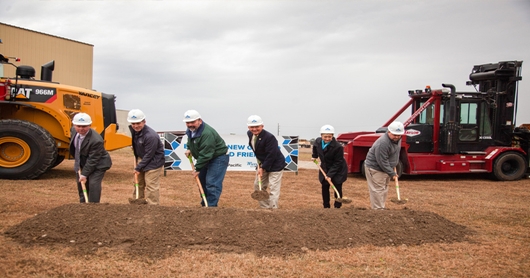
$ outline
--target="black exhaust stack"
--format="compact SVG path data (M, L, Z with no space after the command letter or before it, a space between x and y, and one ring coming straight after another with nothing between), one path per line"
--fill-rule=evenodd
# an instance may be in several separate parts
M51 82L52 80L52 74L54 70L54 64L55 64L54 60L51 61L41 66L41 80L43 81L47 81Z
M445 88L450 88L451 92L449 110L448 121L444 128L443 137L445 140L445 144L442 144L440 151L446 154L453 154L457 153L457 145L458 127L456 121L456 103L455 99L456 95L456 90L454 85L450 84L441 84Z

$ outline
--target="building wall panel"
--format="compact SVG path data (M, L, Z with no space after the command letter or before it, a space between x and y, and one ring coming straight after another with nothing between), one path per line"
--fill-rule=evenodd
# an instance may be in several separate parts
M17 57L21 59L21 62L13 63L18 66L23 65L28 65L35 68L36 74L35 79L40 79L41 70L41 66L53 60L55 61L55 69L53 72L53 81L61 83L85 88L92 89L93 75L93 45L72 40L38 32L5 24L0 22L0 38L3 42L0 46L0 53L7 57ZM6 77L15 77L15 68L9 65L4 64L2 75Z

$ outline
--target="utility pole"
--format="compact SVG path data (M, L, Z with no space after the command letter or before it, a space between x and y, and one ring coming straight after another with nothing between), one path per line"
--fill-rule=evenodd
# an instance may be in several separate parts
M280 133L280 125L278 122L277 130L277 134L279 137Z

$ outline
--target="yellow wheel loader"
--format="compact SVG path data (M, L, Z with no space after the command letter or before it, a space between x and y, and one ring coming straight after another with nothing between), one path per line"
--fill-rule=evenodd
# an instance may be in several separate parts
M0 77L0 179L34 179L61 163L66 158L70 158L69 145L73 118L76 113L83 112L89 114L93 121L92 126L103 138L105 142L105 148L110 151L131 145L131 138L124 134L117 133L118 129L114 95L99 92L87 89L52 82L52 74L54 67L54 60L42 66L41 75L41 80L35 80L35 69L30 66L17 66L4 56L0 54L0 63L16 66L16 77Z

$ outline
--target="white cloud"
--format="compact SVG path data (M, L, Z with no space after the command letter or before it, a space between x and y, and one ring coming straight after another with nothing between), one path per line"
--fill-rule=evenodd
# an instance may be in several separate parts
M10 1L3 3L0 20L5 23L94 45L94 89L117 95L117 105L123 109L141 108L148 115L149 125L160 130L184 129L181 117L187 109L197 109L207 121L222 133L246 131L245 121L250 114L258 114L263 118L267 129L287 135L299 135L306 138L316 137L322 124L333 124L338 132L375 129L385 122L408 100L408 89L422 89L426 84L438 89L444 83L452 83L460 90L472 90L464 86L473 65L506 60L529 60L530 4L525 0L414 1L134 1ZM524 76L520 86L520 103L530 104L530 87ZM530 123L530 112L519 107L518 123Z

